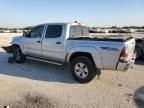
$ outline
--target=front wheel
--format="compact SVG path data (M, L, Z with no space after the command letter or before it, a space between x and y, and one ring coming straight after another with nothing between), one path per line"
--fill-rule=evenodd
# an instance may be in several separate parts
M20 48L18 46L15 50L14 55L13 53L13 57L16 63L24 63L25 61L25 57L22 52Z
M79 56L81 57L77 57L72 60L70 67L72 74L73 78L77 81L81 83L87 83L94 79L97 73L96 74L96 69L94 63L89 58L84 56Z

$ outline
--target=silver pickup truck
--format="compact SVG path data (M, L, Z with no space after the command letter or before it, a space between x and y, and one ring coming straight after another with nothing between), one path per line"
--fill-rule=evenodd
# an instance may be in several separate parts
M9 47L3 47L7 52L8 53L12 53L13 55L13 60L18 63L24 63L26 59L30 59L43 62L50 63L58 65L68 64L69 67L75 80L80 81L78 82L85 83L90 82L93 78L101 72L101 70L110 70L125 71L129 69L129 68L133 66L135 59L134 48L135 50L135 39L129 36L125 36L121 35L113 36L110 35L102 36L89 35L88 27L82 24L78 23L50 23L46 24L42 24L35 27L28 33L27 33L22 36L14 38Z

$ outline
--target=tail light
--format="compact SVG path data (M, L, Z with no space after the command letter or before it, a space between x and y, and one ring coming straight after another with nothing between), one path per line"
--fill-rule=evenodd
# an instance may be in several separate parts
M128 56L128 51L127 53L126 47L124 47L121 52L120 57L119 56L120 61L126 61Z

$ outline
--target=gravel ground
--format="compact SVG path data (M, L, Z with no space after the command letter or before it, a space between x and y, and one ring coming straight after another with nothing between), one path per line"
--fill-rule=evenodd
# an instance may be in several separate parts
M144 108L144 103L140 106L139 100L137 100L141 98L135 98L139 95L136 94L142 93L141 97L144 96L144 61L141 60L136 62L134 69L129 70L128 72L124 72L110 71L108 70L102 71L102 74L100 80L96 78L91 82L87 84L80 84L74 81L68 69L64 66L61 67L49 64L29 60L23 64L8 64L7 60L9 56L0 48L0 106L8 105L12 106L22 103L24 97L28 95L34 96L39 96L43 98L48 100L52 105L48 107L68 108L66 107L79 108L134 108ZM14 36L19 34L0 34L0 46L6 46ZM45 105L46 103L48 101L45 101Z

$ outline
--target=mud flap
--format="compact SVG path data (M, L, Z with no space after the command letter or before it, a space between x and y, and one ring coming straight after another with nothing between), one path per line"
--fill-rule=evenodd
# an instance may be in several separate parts
M8 54L9 52L9 54L14 52L14 46L12 45L13 46L3 47L2 47Z

